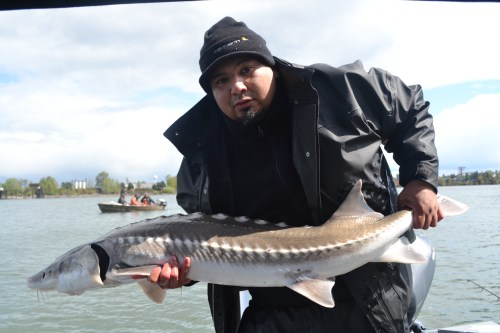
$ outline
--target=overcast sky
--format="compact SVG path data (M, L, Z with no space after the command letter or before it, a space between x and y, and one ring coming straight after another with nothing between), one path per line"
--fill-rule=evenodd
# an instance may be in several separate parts
M113 179L151 181L176 174L182 157L163 136L164 130L204 95L198 84L198 58L205 30L221 18L228 15L245 22L266 39L273 54L295 63L308 64L323 62L337 66L361 59L366 67L381 67L400 77L408 84L421 84L434 116L442 174L456 173L459 166L466 167L465 171L500 170L500 48L498 44L500 3L421 2L392 0L348 0L344 1L318 0L254 0L122 5L98 7L0 12L0 182L12 177L37 182L41 177L52 176L60 182L95 177L100 171L107 171Z

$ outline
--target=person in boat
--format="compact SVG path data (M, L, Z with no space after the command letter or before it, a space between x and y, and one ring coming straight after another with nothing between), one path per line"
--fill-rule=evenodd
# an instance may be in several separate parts
M125 196L125 193L122 191L118 200L118 203L124 205L128 204L127 203Z
M130 205L133 205L138 206L142 205L140 201L139 200L140 195L139 193L135 193L131 200Z
M419 85L406 85L400 78L380 69L365 70L359 61L339 67L322 64L307 66L296 65L272 55L262 37L247 27L245 23L226 16L206 32L199 60L201 74L199 82L207 95L166 130L165 135L184 156L178 175L177 202L188 212L221 213L267 220L274 223L285 221L291 226L320 225L332 215L357 180L362 178L364 198L373 209L387 215L399 209L407 208L413 210L413 228L424 229L436 226L443 217L436 199L438 174L438 158L434 142L433 120ZM336 303L334 308L325 308L286 288L249 288L252 298L240 321L238 287L208 284L208 296L216 332L409 332L408 310L411 294L409 264L370 263L337 278L332 291ZM166 289L193 283L187 279L190 263L190 257L179 263L173 257L173 262L151 272L149 280ZM399 196L388 164L382 150L382 144L399 165L399 183L404 187ZM414 230L407 233L410 240L414 238Z
M151 197L149 193L145 193L141 199L140 202L144 205L154 205L155 203L155 202Z
M149 203L147 199L147 194L145 193L139 200L139 202L143 205L149 205Z

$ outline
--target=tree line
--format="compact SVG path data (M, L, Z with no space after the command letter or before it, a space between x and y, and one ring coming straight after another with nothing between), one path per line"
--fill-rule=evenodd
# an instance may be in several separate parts
M127 184L112 178L106 171L101 171L95 178L95 185L82 188L76 188L73 182L62 182L60 185L55 178L51 176L43 177L36 183L24 179L12 178L8 178L4 183L0 182L1 197L25 197L46 196L69 196L80 195L103 194L119 194L123 191L131 194L135 192L151 192L154 194L169 194L176 193L177 183L177 178L174 176L167 175L164 180L154 183L151 188L141 188L141 186L147 182L141 181Z
M490 171L478 172L478 171L459 174L444 175L439 178L439 186L444 186L467 185L491 185L500 184L500 173L499 169L494 171Z
M67 196L89 194L119 194L122 190L130 194L136 191L145 192L140 186L146 182L140 181L134 184L130 183L126 184L110 177L106 171L101 171L95 178L95 185L91 187L81 188L76 188L72 182L62 182L60 185L53 176L42 177L36 184L25 179L9 178L4 183L0 182L0 189L4 188L0 197L34 197L40 190L44 195L53 196ZM476 185L500 184L500 170L495 171L471 172L460 174L443 175L439 177L439 186ZM148 190L154 194L169 194L176 193L177 185L177 178L174 176L167 175L165 179L156 183Z

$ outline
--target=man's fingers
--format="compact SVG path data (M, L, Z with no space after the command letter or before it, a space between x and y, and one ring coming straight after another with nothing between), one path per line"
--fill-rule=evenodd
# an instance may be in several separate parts
M163 267L159 266L153 269L148 278L148 280L152 283L157 283L159 279L162 268Z
M438 222L444 219L444 217L445 217L443 212L440 206L438 209L437 216Z
M165 263L161 269L159 276L158 283L160 287L167 289L167 288L171 289L179 287L179 274L178 261L176 256L172 256L170 259L170 263Z
M183 264L180 270L179 275L179 285L182 286L190 282L191 280L187 278L191 264L191 259L190 257L186 257L183 262Z
M179 263L176 256L172 256L169 261L169 263L166 263L162 266L157 267L152 270L148 280L153 283L157 283L161 288L166 289L172 289L180 287L191 281L187 277L190 267L191 263L191 259L188 257L185 258L181 267L179 267Z
M158 284L160 287L166 289L170 287L170 283L171 269L172 271L170 264L167 263L162 266L159 276L158 283Z
M438 211L438 213L420 214L421 215L414 214L413 217L413 228L416 229L422 229L426 230L430 228L431 227L436 227L441 219L439 213Z
M173 289L174 288L178 288L179 286L179 268L176 266L175 266L171 268L170 280L169 278L168 283L169 288Z

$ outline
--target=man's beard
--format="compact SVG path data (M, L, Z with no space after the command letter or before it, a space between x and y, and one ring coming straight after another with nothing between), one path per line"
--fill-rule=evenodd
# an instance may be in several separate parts
M252 123L253 120L255 119L257 112L256 112L251 108L246 109L248 110L244 110L244 116L241 121L241 122L245 127Z

